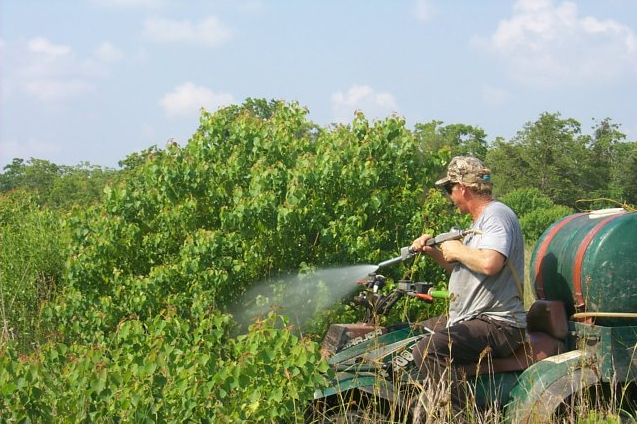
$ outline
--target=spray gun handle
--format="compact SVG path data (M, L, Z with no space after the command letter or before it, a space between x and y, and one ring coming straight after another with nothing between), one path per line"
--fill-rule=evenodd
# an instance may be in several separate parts
M401 261L405 261L411 258L417 254L411 247L412 246L404 246L406 247L402 247L400 251L401 255Z
M451 240L459 240L463 238L467 235L473 233L477 233L478 231L474 229L463 230L457 227L452 227L449 232L442 233L432 238L428 239L425 243L426 246L435 246Z

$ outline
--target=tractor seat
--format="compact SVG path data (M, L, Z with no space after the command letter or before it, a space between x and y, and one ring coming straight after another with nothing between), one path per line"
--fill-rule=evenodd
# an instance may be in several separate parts
M527 332L525 341L511 356L503 358L494 358L489 356L479 364L474 364L463 366L464 372L468 375L519 371L524 370L533 364L549 357L565 351L565 340L568 333L568 327L566 314L563 302L559 301L536 300L531 306L527 314Z

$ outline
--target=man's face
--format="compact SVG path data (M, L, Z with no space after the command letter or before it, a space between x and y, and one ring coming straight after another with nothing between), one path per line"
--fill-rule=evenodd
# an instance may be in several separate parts
M465 206L464 198L463 194L465 187L460 183L450 182L444 186L445 193L447 194L450 199L458 208L463 214L468 212Z

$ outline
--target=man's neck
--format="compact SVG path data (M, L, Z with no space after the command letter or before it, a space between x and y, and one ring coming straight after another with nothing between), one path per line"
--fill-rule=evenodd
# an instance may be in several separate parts
M484 210L494 199L491 195L485 195L481 196L477 196L473 199L471 207L470 212L474 221L478 219Z

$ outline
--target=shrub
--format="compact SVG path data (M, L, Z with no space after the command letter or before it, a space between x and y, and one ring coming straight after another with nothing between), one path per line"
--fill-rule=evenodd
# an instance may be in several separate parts
M524 235L527 243L537 241L550 225L560 219L568 215L574 213L572 209L568 207L559 205L555 205L546 209L536 209L524 215L520 220Z
M525 240L527 244L534 244L548 227L554 222L569 214L573 213L572 209L568 207L554 204L552 200L541 193L539 189L535 188L525 188L513 191L501 197L500 200L512 208L519 218Z
M0 352L0 415L4 422L254 422L300 421L305 400L311 397L315 389L325 384L328 369L322 361L316 345L306 339L299 339L286 328L286 323L273 315L254 324L249 334L234 340L227 336L232 322L229 315L211 313L196 323L179 317L174 310L165 310L162 314L144 322L137 319L122 321L115 332L102 342L90 345L49 343L30 355L20 356L10 349Z

